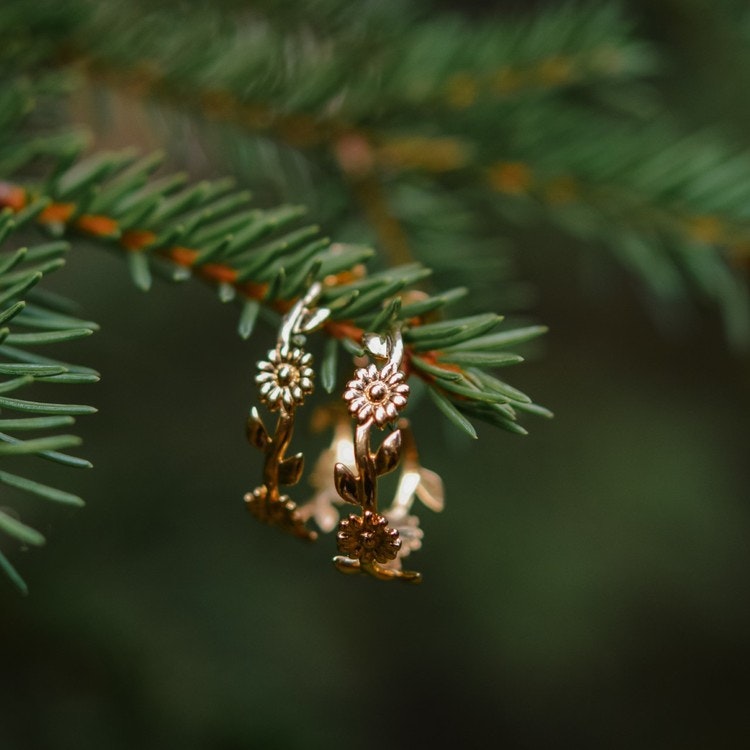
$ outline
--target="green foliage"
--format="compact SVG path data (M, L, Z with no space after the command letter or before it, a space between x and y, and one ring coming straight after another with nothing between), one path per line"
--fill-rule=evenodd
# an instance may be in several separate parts
M0 214L0 236L3 242L0 257L0 374L4 378L0 384L0 409L3 414L17 412L21 416L0 418L0 457L34 456L72 467L90 467L90 462L63 451L80 445L80 438L71 434L49 434L50 430L72 426L75 416L95 412L94 407L65 403L53 403L37 397L31 400L8 395L43 384L56 383L88 383L98 381L98 375L90 369L36 354L35 347L79 338L92 334L96 324L74 318L48 305L43 296L36 293L36 285L48 274L59 268L68 245L57 242L13 249L15 234L24 223L7 209ZM76 506L84 504L78 496L3 469L0 473L0 483L53 502ZM16 512L4 507L0 512L0 534L22 546L41 546L45 537L20 519ZM26 584L0 550L0 565L17 587L25 594Z
M156 276L177 282L196 277L215 285L220 301L240 303L239 334L249 337L262 307L280 312L314 280L327 281L323 301L331 311L331 336L320 373L325 390L334 390L339 342L350 352L359 354L361 330L385 331L398 322L404 329L415 374L422 377L443 411L462 412L520 433L515 406L531 400L477 368L522 360L474 356L472 371L450 363L452 347L480 340L503 320L492 314L426 323L466 290L420 296L403 305L401 293L428 278L432 272L419 263L406 263L364 276L360 265L374 255L367 247L332 242L321 235L317 225L303 223L304 207L252 208L247 191L234 189L231 179L190 183L184 174L155 174L163 158L158 154L140 158L134 151L100 152L82 159L80 136L58 133L44 114L55 109L66 89L66 80L49 72L61 50L55 50L57 7L40 5L37 21L27 23L26 15L13 2L3 9L6 34L23 27L21 38L47 34L33 56L6 54L2 74L5 85L0 114L6 126L0 139L0 203L6 207L0 218L0 238L5 243L0 259L0 375L8 376L0 385L0 410L27 413L25 418L0 418L0 457L33 455L77 468L91 464L64 451L81 443L77 436L65 434L20 439L17 432L46 431L71 424L73 416L95 412L90 406L15 397L16 390L38 383L90 383L99 379L93 370L36 354L34 347L75 340L93 333L96 324L73 317L67 303L34 289L44 277L62 267L68 244L56 238L66 235L114 248L124 256L135 285L146 291ZM2 470L0 483L63 505L83 504L75 494ZM0 532L18 544L37 546L45 541L39 532L6 511L0 511ZM54 238L14 250L17 231L38 238L40 229ZM26 586L6 556L0 555L0 565L22 591ZM441 366L438 359L443 349L448 366Z
M730 340L740 346L750 340L749 308L745 281L727 259L747 246L750 227L746 213L749 158L723 133L693 132L665 109L656 92L664 61L636 31L636 17L616 2L567 3L541 12L510 17L487 15L479 22L434 9L430 3L254 3L252 12L236 2L192 3L189 17L176 21L176 3L71 2L65 33L52 30L61 9L42 3L34 11L51 57L82 61L91 82L134 89L159 105L170 129L180 125L173 112L186 112L203 125L206 143L220 143L228 165L245 181L274 180L292 197L314 207L318 216L341 236L379 243L392 262L419 259L436 271L438 282L457 281L472 286L474 307L482 308L490 297L508 310L528 305L528 289L516 282L512 248L498 241L498 233L515 234L517 227L545 221L574 236L582 248L606 249L659 299L671 304L704 298L721 310ZM149 283L141 266L140 284ZM356 218L361 207L367 221Z
M572 237L583 252L607 250L662 301L708 300L722 312L730 340L740 345L750 341L750 306L745 278L729 260L745 257L750 246L750 157L716 128L696 132L667 110L657 88L668 65L638 31L636 15L617 2L568 3L543 11L467 18L430 2L256 2L251 9L236 0L190 3L105 0L5 0L0 12L0 200L12 213L4 214L0 266L0 347L0 409L32 412L26 423L5 419L14 429L52 429L89 407L16 399L14 390L38 382L91 383L97 373L33 354L33 347L80 338L95 329L37 290L39 280L61 267L66 247L60 237L106 246L121 254L137 288L150 290L156 277L179 282L195 277L213 285L221 302L238 304L240 335L248 339L261 316L274 318L313 280L328 280L322 301L333 311L320 373L324 390L333 390L340 349L361 355L360 333L402 323L411 373L423 380L439 412L474 438L474 419L523 435L520 417L551 415L493 372L524 361L512 350L545 331L540 325L500 331L501 316L482 312L489 297L506 312L528 308L529 288L518 281L513 245L501 239L545 223ZM162 169L162 154L139 157L135 150L83 154L84 141L62 118L66 94L77 89L104 97L114 90L149 102L167 128L181 130L187 120L208 153L220 156L243 185L237 190L232 180L192 181ZM68 436L22 440L8 434L0 454L33 453L79 466L86 463L61 452L74 444ZM34 226L49 235L21 253L11 241L18 227ZM65 503L66 493L17 477L7 483ZM167 138L171 160L184 164L196 138ZM11 517L0 529L28 544L40 540ZM261 187L260 200L251 204L246 186ZM461 301L461 316L452 320L444 310ZM340 241L321 236L320 225ZM375 272L360 272L369 260Z

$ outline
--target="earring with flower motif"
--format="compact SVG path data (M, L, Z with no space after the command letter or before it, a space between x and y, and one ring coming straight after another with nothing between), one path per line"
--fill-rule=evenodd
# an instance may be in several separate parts
M371 432L374 426L382 430L395 420L407 403L410 390L401 367L404 349L400 329L395 328L385 336L365 334L363 341L366 352L375 360L386 361L380 369L375 362L356 370L353 379L348 382L343 397L356 424L354 445L355 473L342 463L336 463L334 471L334 481L337 493L345 501L361 507L360 514L351 514L339 522L337 537L338 556L334 557L334 564L342 573L364 573L382 580L422 581L420 572L402 570L400 554L404 545L399 529L389 523L388 517L379 511L377 485L379 477L395 469L400 463L402 451L401 428L394 429L373 453L371 446ZM408 516L409 503L405 513L398 521Z
M272 435L266 428L257 410L253 407L247 421L247 434L249 442L264 453L263 483L244 496L248 510L260 521L277 527L300 538L313 540L318 535L306 526L294 502L279 488L297 484L302 474L304 462L302 453L285 456L292 439L296 410L314 390L313 357L304 348L307 335L321 326L331 313L328 309L316 306L322 290L321 284L315 281L284 317L278 336L276 346L268 352L266 359L258 363L258 372L254 380L259 387L260 400L272 412L278 412L276 428Z

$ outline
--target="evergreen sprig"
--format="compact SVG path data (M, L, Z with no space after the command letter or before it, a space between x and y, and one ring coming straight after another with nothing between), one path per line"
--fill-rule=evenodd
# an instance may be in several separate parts
M13 248L15 232L33 218L33 212L14 211L8 207L0 213L0 457L7 460L12 457L32 455L70 467L83 468L92 466L88 461L66 451L81 444L79 436L67 433L56 434L49 431L72 426L76 416L96 412L92 406L78 404L50 402L36 396L32 399L18 397L18 393L39 384L52 383L78 384L95 382L100 378L94 370L36 353L35 348L89 336L97 327L93 322L76 318L52 304L49 296L39 292L36 287L42 279L62 266L68 244L57 241ZM3 469L0 473L0 484L58 503L75 506L83 505L81 498L74 494ZM23 520L23 515L11 511L4 502L0 514L0 535L23 546L41 546L45 540L43 535ZM26 584L0 548L0 567L22 592L26 593Z
M239 333L249 338L262 305L284 313L312 282L319 279L325 286L322 301L332 312L324 331L358 355L363 331L385 332L397 322L404 328L408 358L415 375L456 402L456 408L517 432L515 407L531 400L476 368L517 363L521 358L482 356L544 332L540 326L497 337L487 336L503 319L493 314L433 322L429 318L465 293L464 288L434 295L404 293L430 275L430 270L417 263L405 264L367 275L362 264L374 254L369 248L335 243L320 235L317 225L298 225L304 209L292 206L264 209L250 208L246 191L237 191L225 180L188 185L183 175L150 176L159 163L158 155L142 158L127 153L101 153L76 163L32 188L16 187L18 210L34 216L37 223L56 236L70 231L116 248L124 253L135 284L145 290L150 288L154 273L179 282L194 275L214 285L222 301L236 300L241 306ZM504 404L505 422L497 419L478 404ZM458 362L474 354L473 368L464 370Z
M386 331L398 321L405 330L407 368L424 380L443 412L456 424L476 436L464 413L520 433L516 420L531 402L528 397L479 368L520 362L520 357L503 357L498 354L510 341L486 336L502 321L499 316L487 315L436 322L435 315L464 291L458 290L432 296L405 292L431 273L419 264L405 264L367 276L363 263L373 255L368 248L329 242L315 226L300 223L304 210L295 206L259 209L250 206L248 192L233 189L230 179L190 184L182 174L153 175L161 161L159 154L142 158L129 151L79 158L79 138L55 133L39 116L48 98L61 94L57 86L35 88L29 76L5 67L6 95L0 103L0 116L7 125L0 138L0 243L0 377L0 410L28 413L27 417L0 418L0 456L34 455L78 468L91 464L64 451L79 444L77 436L63 434L22 439L17 432L46 431L71 424L74 416L96 411L90 406L16 398L15 391L39 382L88 383L99 379L95 371L36 354L33 347L87 337L97 326L74 317L56 298L35 289L40 279L62 267L68 246L60 237L85 238L118 250L125 258L136 286L148 290L155 274L178 282L194 276L215 285L221 301L237 300L241 305L239 332L248 338L263 305L282 314L314 279L325 283L324 302L333 312L324 329L331 339L322 366L324 385L333 389L338 342L356 355L364 330ZM78 496L7 471L0 471L0 482L55 502L80 506ZM0 511L0 532L23 545L42 545L43 535L7 511ZM53 240L15 249L9 244L18 230L32 227L51 235ZM26 586L6 555L0 553L0 566L23 592ZM542 332L542 328L515 333L516 340ZM459 364L468 355L472 368Z
M320 371L323 387L333 390L340 348L358 356L364 330L385 331L397 321L404 329L406 369L422 380L436 407L454 426L475 437L474 420L522 434L521 417L550 415L499 374L523 359L513 350L545 331L540 325L504 331L501 316L485 312L451 319L444 310L466 292L462 287L432 294L416 291L436 268L455 282L485 280L497 299L497 281L513 274L510 252L497 238L510 225L549 221L593 247L607 247L661 297L674 300L696 290L722 307L733 340L750 340L747 285L729 261L748 257L750 160L720 133L688 133L653 97L662 61L636 31L632 16L615 2L574 2L531 14L468 20L429 2L320 0L314 3L220 0L184 4L175 0L119 2L112 0L5 0L0 7L0 301L0 410L28 412L26 417L0 415L0 455L32 454L80 466L88 463L65 452L78 438L50 433L91 408L16 397L16 390L44 382L83 383L97 380L96 372L35 354L35 346L83 337L96 327L61 308L35 284L61 266L68 241L92 241L120 252L137 287L149 290L156 276L176 281L197 278L214 286L221 300L239 305L238 333L249 338L263 309L283 314L313 279L324 282L323 303L332 310ZM317 223L305 223L301 206L256 207L229 179L191 183L185 175L160 172L161 157L104 151L82 159L82 138L61 126L60 105L69 88L118 89L162 105L163 115L202 121L205 140L218 137L234 162L231 169L245 181L263 160L281 180L287 156L314 187L300 203L315 201ZM0 481L57 502L81 503L75 495L2 471ZM42 537L23 521L4 512L0 531L23 544L39 544ZM365 271L375 237L389 259L372 272ZM18 228L31 238L31 226L51 236L18 251ZM357 243L333 242L319 233L318 222ZM23 587L6 557L0 556L0 565ZM356 201L365 221L354 218Z
M234 142L232 167L245 179L261 166L269 143L306 156L294 166L325 171L314 175L315 190L328 192L326 224L351 219L352 196L362 207L370 228L356 227L359 237L376 238L394 261L429 259L430 267L459 280L462 273L495 280L508 278L508 251L497 243L498 230L509 222L525 225L545 219L589 245L607 248L658 297L674 301L699 294L721 307L732 341L750 340L747 286L734 261L748 257L750 222L745 212L748 159L721 133L690 133L670 116L653 95L661 64L652 47L637 36L632 15L614 2L573 3L516 18L484 16L480 23L397 0L381 3L254 3L251 9L231 1L191 4L189 22L181 23L174 10L180 4L75 0L62 9L53 3L38 2L31 11L19 0L9 0L5 10L9 35L24 27L42 41L47 65L83 71L91 80L120 88L219 125L222 144ZM455 246L466 246L457 264Z

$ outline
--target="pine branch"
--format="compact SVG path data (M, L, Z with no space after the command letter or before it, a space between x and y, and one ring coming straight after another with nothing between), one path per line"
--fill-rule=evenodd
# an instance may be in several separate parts
M406 328L407 361L413 364L411 371L433 388L450 391L459 409L471 411L476 401L508 404L505 412L509 421L516 420L512 405L529 401L514 391L501 394L495 382L483 382L449 362L453 346L477 339L482 347L487 346L482 336L501 322L500 316L486 315L433 324L428 316L459 296L457 291L405 303L413 296L403 292L431 273L419 264L406 264L367 276L362 265L373 253L367 248L335 244L319 236L317 226L291 227L304 211L288 206L267 210L247 208L248 194L232 190L226 181L185 186L182 176L173 175L149 179L158 161L153 156L141 160L130 154L101 154L72 166L33 190L6 185L4 193L14 196L14 209L35 216L36 222L57 236L68 231L103 242L124 252L136 286L149 289L154 271L177 281L193 275L214 285L223 301L237 300L242 308L238 327L243 338L250 336L261 303L280 313L286 311L312 280L322 280L327 288L322 301L333 311L324 331L351 351L358 352L364 330L387 331L397 320ZM449 388L439 378L446 373L459 383ZM506 347L506 341L491 340L491 349ZM473 415L483 419L484 411L474 409ZM493 416L484 419L500 425Z
M454 121L463 122L467 106L486 119L486 105L511 102L520 97L548 96L570 88L638 78L652 69L650 52L632 37L619 12L610 8L567 7L532 21L492 23L474 29L454 16L446 20L414 19L402 4L393 4L386 20L380 12L349 27L340 25L336 36L314 34L312 43L291 44L301 58L284 64L272 82L255 68L281 57L288 61L289 37L309 37L310 14L288 18L282 33L271 14L229 28L215 11L204 9L202 22L177 30L168 11L138 9L133 16L123 17L121 8L99 4L92 30L84 28L79 35L87 75L184 109L188 108L212 120L237 124L254 132L267 134L295 148L315 150L323 160L333 157L349 189L357 196L376 231L379 242L393 260L410 256L407 234L392 209L396 202L384 189L385 175L418 169L429 174L451 173L470 164L475 146L452 136L393 132L389 119L410 117L418 123L446 121L442 128L455 133ZM328 15L342 12L341 4L333 2ZM195 59L195 49L204 51L201 60ZM321 49L335 48L321 59ZM117 39L104 41L114 31ZM251 42L254 56L246 54Z
M391 3L375 9L362 3L350 5L347 13L357 21L326 29L314 23L315 10L301 3L295 13L280 15L276 6L236 14L219 7L199 5L193 9L192 24L175 26L172 8L133 3L127 9L115 3L100 2L65 47L70 59L82 62L91 74L128 81L146 95L175 97L187 106L207 107L217 115L253 125L275 128L293 138L298 125L306 125L308 146L378 111L380 120L418 108L423 116L442 109L460 109L488 100L509 98L636 79L655 70L652 49L633 37L631 26L615 4L570 4L526 20L485 20L481 27L454 16L415 12L405 3ZM295 114L314 113L314 122L288 119ZM270 61L283 61L272 76L265 75ZM329 3L331 14L345 15L341 3Z
M130 152L100 154L76 162L73 141L36 126L28 112L37 113L24 76L7 76L9 94L0 110L9 126L0 139L0 169L7 178L16 173L16 182L0 182L1 240L18 227L32 223L56 237L66 234L86 237L123 252L136 285L149 289L154 272L179 281L194 275L216 286L222 301L236 299L243 305L238 329L245 338L251 334L261 304L283 313L315 278L325 282L324 303L333 311L325 332L353 353L359 353L364 330L386 331L398 320L405 329L407 367L452 406L443 412L454 418L462 410L516 432L514 403L524 404L530 400L518 391L486 381L454 364L440 362L440 354L450 359L452 346L480 337L502 320L493 315L458 320L448 324L430 322L428 316L459 295L455 293L432 296L401 293L430 273L418 264L408 264L367 276L361 263L372 255L369 249L329 243L314 226L297 226L302 209L290 206L262 210L247 208L248 193L233 190L228 180L187 185L183 175L151 176L160 161L154 157L139 159ZM32 296L31 289L44 275L60 268L66 244L55 240L0 258L0 321L22 326L20 333L10 326L0 329L0 373L11 377L0 385L0 408L32 414L27 420L1 420L9 430L48 429L63 423L57 420L95 411L90 407L17 398L8 394L37 381L80 383L98 380L96 372L28 352L29 347L75 339L91 333L95 326L56 308L42 295ZM72 435L24 439L0 432L0 455L32 454L73 466L89 466L88 462L62 451L80 442ZM2 471L0 481L57 502L81 504L75 495ZM21 521L5 514L0 517L0 531L25 544L42 544L43 536ZM0 565L22 589L23 583L6 556ZM39 167L40 156L53 167L40 179L28 179ZM322 369L330 374L337 349L329 346ZM475 405L479 402L502 408L504 419ZM449 370L456 383L448 387L440 377ZM30 142L23 139L28 127L38 132Z
M464 289L433 296L402 292L430 273L418 264L404 265L366 276L361 264L373 254L365 248L335 245L318 236L317 227L287 228L302 212L293 206L266 210L246 209L247 194L231 191L226 181L185 186L182 178L171 176L148 180L158 161L153 157L139 160L128 154L102 154L72 165L34 190L0 182L0 236L16 228L11 216L22 222L34 221L56 236L69 231L117 247L126 256L134 280L143 290L151 286L152 270L161 268L175 281L194 275L216 286L222 300L238 299L242 306L238 331L245 339L251 334L261 303L283 313L312 280L321 279L326 285L323 301L333 312L324 332L354 354L364 354L360 347L365 329L384 333L398 320L404 328L407 345L404 369L425 382L441 412L456 426L476 438L469 416L522 435L527 433L516 421L523 412L552 416L521 392L479 368L516 364L523 359L503 350L545 332L542 326L490 335L503 318L492 314L430 323L432 314L462 295ZM12 376L0 384L0 408L46 416L0 420L0 427L11 431L46 429L68 423L71 416L95 411L88 406L30 401L4 395L34 382L93 382L99 378L95 372L27 352L25 347L78 338L93 332L95 325L21 299L44 275L60 267L59 257L68 247L62 242L53 242L7 256L0 263L0 320L34 330L26 334L0 328L0 374ZM31 454L72 466L89 466L88 462L60 451L80 444L74 435L62 435L23 440L0 431L0 456ZM0 482L54 501L76 506L83 503L77 496L7 472L0 472ZM43 545L41 533L0 511L0 531L25 544ZM328 346L321 367L326 388L333 389L337 348ZM0 566L23 592L27 588L9 560L0 554Z
M501 195L496 214L502 222L540 215L586 243L603 243L658 296L668 299L700 294L722 308L732 340L750 340L750 318L745 281L731 266L748 258L750 224L744 212L747 159L715 134L684 135L656 103L647 86L658 68L653 50L634 35L631 22L616 4L569 5L521 19L485 20L482 26L441 15L415 22L416 14L396 1L358 15L335 0L310 9L255 7L253 12L228 17L237 7L197 7L191 25L176 24L170 8L105 3L75 5L85 17L72 34L48 42L51 60L59 63L62 46L68 61L95 78L220 123L229 123L305 152L340 176L326 185L344 206L355 194L389 257L422 259L429 247L430 265L454 275L462 271L452 252L434 252L434 237L424 238L419 213L447 217L445 204L452 205L454 230L436 233L450 246L460 242L478 248L498 231L486 221L489 193ZM654 129L644 124L655 117L661 121Z
M90 383L100 379L95 371L37 354L35 347L89 336L97 327L94 323L73 318L49 307L36 292L36 287L43 277L60 268L68 245L60 241L15 249L9 247L17 231L32 219L34 212L26 211L15 202L0 213L0 352L0 412L18 412L21 416L0 418L0 459L31 455L65 465L82 468L92 466L89 462L65 451L81 444L80 438L71 434L48 434L49 430L72 426L75 416L96 411L92 406L16 398L16 393L38 383ZM77 495L4 470L0 474L0 484L53 502L75 506L84 505ZM43 535L23 521L20 515L6 508L0 512L0 540L27 546L42 546L45 540ZM6 555L0 549L0 567L22 593L27 593L26 585ZM18 199L18 190L6 189L0 191L11 204Z
M653 70L653 53L638 40L618 8L572 5L530 19L486 21L479 28L456 17L445 18L401 3L349 4L328 0L313 7L256 3L251 13L228 4L195 4L189 24L177 24L170 5L98 3L78 2L73 6L84 18L73 33L55 37L64 59L94 79L222 123L234 123L251 132L306 151L339 172L342 184L328 187L344 193L343 203L356 196L375 230L378 243L392 260L424 259L430 249L429 262L445 276L466 282L465 263L455 264L453 252L432 252L436 244L464 243L476 249L472 275L504 280L507 261L497 265L497 226L483 228L474 205L470 221L463 218L467 208L455 205L450 236L444 227L428 239L418 216L396 216L402 204L391 176L404 174L403 184L415 170L426 173L436 193L435 175L450 177L472 165L477 144L453 136L471 115L487 122L508 116L495 107L510 108L511 117L517 102L581 91L611 104L613 86L621 97L640 99L640 79ZM433 216L446 214L442 205ZM486 128L478 143L487 140ZM452 201L443 193L440 202Z

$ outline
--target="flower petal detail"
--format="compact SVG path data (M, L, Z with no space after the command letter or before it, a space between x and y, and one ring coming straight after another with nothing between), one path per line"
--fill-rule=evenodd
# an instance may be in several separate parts
M362 517L351 515L339 523L339 529L337 535L337 544L339 552L347 557L365 562L374 562L385 563L396 558L402 543L397 530L387 526L387 519L379 514L366 510Z
M257 364L259 372L254 379L260 387L261 399L272 412L284 406L287 410L302 404L306 395L313 392L313 369L305 364L312 362L312 356L298 347L281 346L269 351L267 360Z
M360 423L364 423L371 416L372 412L372 406L368 403L367 403L357 411L356 416Z
M349 402L349 410L362 425L371 415L380 428L387 422L396 419L399 410L406 405L410 386L403 383L404 373L400 372L394 363L390 363L379 371L373 363L366 368L359 368L355 373L356 377L348 382L343 395L344 400Z

